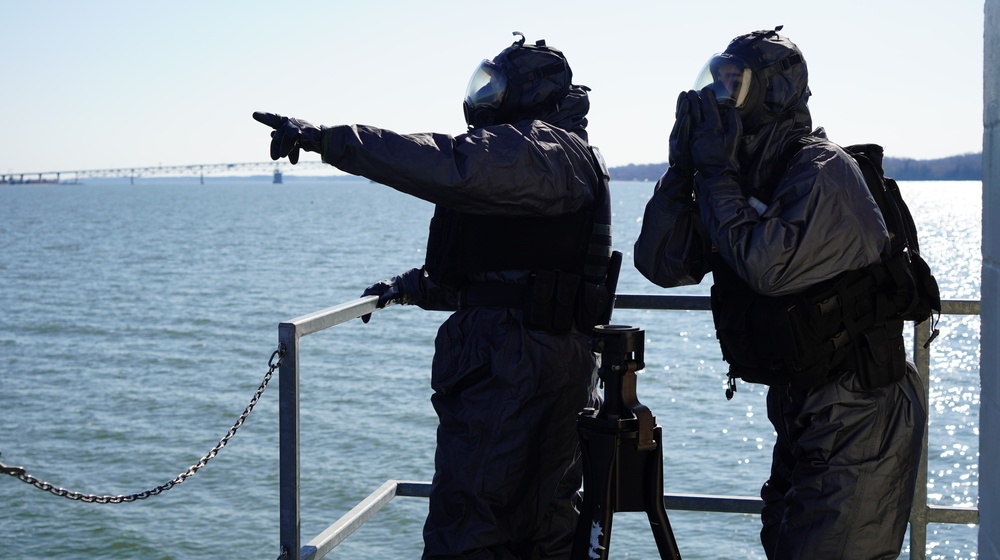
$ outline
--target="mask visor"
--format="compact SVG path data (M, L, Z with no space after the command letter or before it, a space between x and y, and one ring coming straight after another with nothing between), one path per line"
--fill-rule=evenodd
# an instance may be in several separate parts
M714 55L704 67L695 82L695 89L700 90L709 86L714 92L719 103L736 109L744 109L752 86L753 72L741 58L724 53Z
M507 79L505 73L491 61L483 60L470 79L467 89L465 100L466 105L471 108L487 108L496 109L500 107L507 88Z

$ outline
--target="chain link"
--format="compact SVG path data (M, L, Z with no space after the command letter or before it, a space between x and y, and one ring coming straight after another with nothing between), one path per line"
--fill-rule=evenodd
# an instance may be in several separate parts
M23 467L8 467L0 463L0 474L10 475L43 491L72 500L100 504L133 502L158 495L182 483L188 478L194 475L221 451L242 425L260 399L275 371L282 363L285 351L284 346L280 344L268 361L269 370L265 375L261 384L235 423L210 452L193 465L173 479L155 488L132 494L115 496L86 494L57 487L45 481L41 481L27 473Z

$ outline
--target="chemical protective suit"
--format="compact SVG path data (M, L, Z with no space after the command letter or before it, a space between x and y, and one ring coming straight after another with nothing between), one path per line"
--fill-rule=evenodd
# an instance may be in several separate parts
M636 268L654 283L666 287L699 283L707 272L713 272L713 315L734 391L736 377L770 385L767 397L768 416L777 431L770 479L764 484L761 539L769 559L854 559L895 558L899 554L911 505L926 413L919 381L911 364L894 375L868 357L873 353L887 355L894 344L901 344L901 322L880 325L879 333L891 333L890 340L874 339L848 352L846 358L816 366L808 377L785 365L796 352L809 356L816 349L791 347L783 313L802 302L802 294L822 292L850 272L877 265L889 244L885 223L854 160L820 130L811 131L806 64L798 47L775 32L779 29L739 36L707 65L699 90L680 94L675 125L670 140L670 164L647 206L634 255Z
M523 37L492 60L484 61L471 79L465 110L470 129L466 134L400 134L368 126L315 127L296 119L256 113L255 118L273 127L272 157L297 157L298 148L319 151L326 163L436 204L424 266L371 286L364 295L380 295L379 307L391 302L418 305L426 309L455 310L438 330L432 368L433 405L439 417L435 469L424 533L424 558L532 559L568 557L577 518L576 507L582 476L575 421L580 410L598 404L597 370L589 339L590 330L609 309L609 296L603 286L610 256L610 211L606 169L588 143L586 128L589 105L587 88L571 84L571 72L563 54L541 42L525 45Z

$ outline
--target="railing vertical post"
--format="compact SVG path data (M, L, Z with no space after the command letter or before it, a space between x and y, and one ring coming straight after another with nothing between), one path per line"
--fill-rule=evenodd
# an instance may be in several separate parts
M918 466L915 493L910 516L910 560L922 560L926 559L927 527L929 515L927 495L928 461L928 445L929 438L927 426L929 422L929 416L925 422L921 450L921 458ZM923 394L923 406L928 417L930 413L929 407L930 381L929 375L930 367L930 350L924 347L924 342L930 337L930 318L914 326L913 335L913 359L917 368Z
M280 543L282 553L289 559L298 559L301 551L299 484L299 379L298 348L299 334L296 325L282 322L279 326L279 344L285 350L279 370L279 447Z

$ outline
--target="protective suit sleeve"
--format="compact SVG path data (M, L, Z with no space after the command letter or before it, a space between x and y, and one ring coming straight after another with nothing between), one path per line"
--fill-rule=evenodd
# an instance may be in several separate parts
M573 212L592 202L599 179L586 142L574 134L540 121L526 121L517 125L500 125L483 128L456 137L436 133L403 134L364 125L335 126L324 129L322 160L350 174L360 175L405 193L454 210L468 213L513 216L553 216Z
M794 293L846 271L861 268L877 262L888 239L884 222L860 172L846 153L832 143L820 142L803 148L794 158L778 183L771 203L761 212L753 207L734 179L724 177L708 179L698 187L700 215L711 239L723 259L758 293L774 296Z
M431 278L423 273L421 277L420 288L421 300L415 304L424 310L441 311L455 311L459 309L457 292L439 285Z
M644 212L640 233L634 245L634 262L636 269L652 282L663 287L698 284L709 270L708 252L711 248L698 214L698 208L693 196L693 179L677 173L672 166L658 182Z

